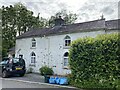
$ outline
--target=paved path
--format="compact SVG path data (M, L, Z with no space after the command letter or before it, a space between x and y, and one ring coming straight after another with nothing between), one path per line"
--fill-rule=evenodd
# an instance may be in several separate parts
M25 76L23 77L16 76L12 77L9 78L12 79L23 80L28 81L39 82L44 83L44 76L42 76L38 74L34 74L30 73L32 74L25 74Z
M60 87L52 85L43 84L39 83L34 83L30 82L32 83L28 82L24 82L17 80L19 81L12 79L4 78L0 78L0 82L2 82L2 87L0 87L0 89L3 88L2 90L18 90L16 89L21 90L81 90L79 89L72 88Z
M54 86L45 85L34 83L30 83L17 81L11 80L7 79L9 80L5 79L1 79L0 80L2 80L2 88L59 88Z
M9 81L17 82L15 81L20 82L33 84L37 84L41 85L45 86L43 85L52 87L65 88L70 88L68 89L72 88L72 89L75 87L66 86L54 84L44 83L44 76L38 75L40 74L36 74L30 73L32 74L27 74L23 77L16 76L8 78L4 78L2 79L1 77L1 79L6 81L7 80L9 84ZM26 84L25 88L27 86ZM3 80L3 82L4 82L4 81ZM34 88L34 87L33 86L33 88Z

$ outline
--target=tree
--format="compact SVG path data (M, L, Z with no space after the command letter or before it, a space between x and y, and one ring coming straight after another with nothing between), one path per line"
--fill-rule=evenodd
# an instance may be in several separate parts
M54 22L55 18L59 18L57 17L61 16L65 22L65 24L71 24L75 23L75 22L77 19L77 14L71 13L72 12L67 13L67 10L61 10L61 11L56 13L55 15L50 17L49 22L49 26L51 26L49 27L54 26Z
M2 48L3 56L6 56L7 50L12 47L15 46L15 41L17 33L20 35L23 33L24 33L29 30L29 28L35 27L39 27L39 17L37 17L33 16L33 12L29 10L27 10L27 8L23 5L20 3L18 3L13 6L11 5L6 7L2 6L2 39L3 43L2 41L3 45Z
M37 17L33 16L33 12L29 10L27 10L27 9L23 4L19 3L18 3L14 5L14 7L16 14L16 27L19 33L20 36L22 32L23 33L24 33L30 29L30 28L35 27L39 27L39 17Z

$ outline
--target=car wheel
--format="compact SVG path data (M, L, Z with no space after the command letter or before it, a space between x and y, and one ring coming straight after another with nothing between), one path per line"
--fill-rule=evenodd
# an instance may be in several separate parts
M5 69L2 73L2 77L4 78L8 77L8 74L6 70Z

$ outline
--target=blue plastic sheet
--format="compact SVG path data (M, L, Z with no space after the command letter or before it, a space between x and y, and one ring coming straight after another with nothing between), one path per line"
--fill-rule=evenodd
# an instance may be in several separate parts
M59 84L60 80L60 78L58 77L56 77L56 84Z
M68 84L68 80L67 77L50 77L49 82L50 84L54 84L67 85Z
M55 84L56 82L55 77L50 77L49 82L51 84Z
M68 83L68 79L64 77L62 78L60 78L60 80L59 84L62 85L67 85Z

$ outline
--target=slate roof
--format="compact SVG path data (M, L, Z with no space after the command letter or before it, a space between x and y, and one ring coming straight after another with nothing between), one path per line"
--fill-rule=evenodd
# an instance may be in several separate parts
M120 22L120 19L105 21L105 19L101 19L103 20L96 20L87 22L79 23L71 24L67 25L57 26L50 28L42 28L44 29L35 28L37 29L33 28L31 29L25 33L17 37L17 39L32 37L34 37L41 36L39 37L48 36L57 35L61 34L79 32L92 31L102 29L116 29L120 28L117 26L120 26L120 23L117 22Z
M105 25L107 29L120 29L120 19L116 19L118 20L112 20L106 21Z
M13 47L8 50L10 51L15 51L15 47Z

